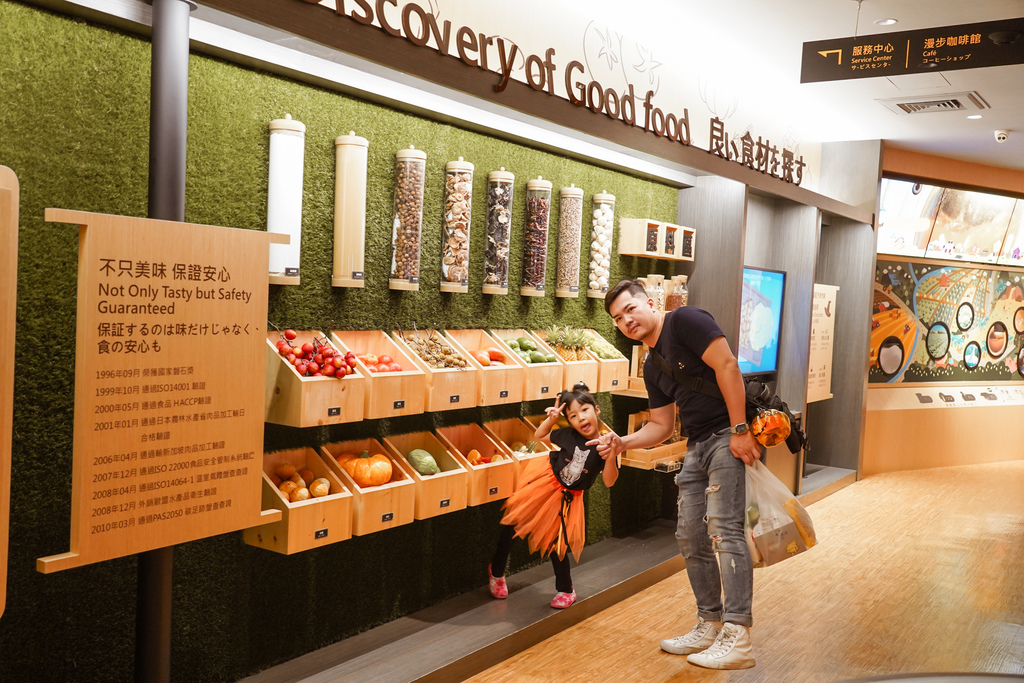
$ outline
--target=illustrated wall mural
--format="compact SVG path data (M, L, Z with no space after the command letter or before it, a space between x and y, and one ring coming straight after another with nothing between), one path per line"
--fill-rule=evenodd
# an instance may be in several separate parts
M872 305L869 383L972 381L1024 381L1024 272L992 269L910 260L880 260L876 264L875 291Z

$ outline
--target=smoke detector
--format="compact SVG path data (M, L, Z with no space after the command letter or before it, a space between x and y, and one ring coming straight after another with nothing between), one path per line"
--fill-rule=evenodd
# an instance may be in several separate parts
M892 98L878 101L891 111L899 115L972 110L983 110L991 107L986 100L976 91L958 93Z

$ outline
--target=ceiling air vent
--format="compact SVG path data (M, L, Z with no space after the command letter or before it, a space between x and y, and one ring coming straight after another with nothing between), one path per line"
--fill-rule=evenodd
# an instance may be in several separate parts
M896 114L901 115L970 110L983 110L991 107L977 91L970 92L945 94L939 96L931 95L912 97L902 97L878 101Z

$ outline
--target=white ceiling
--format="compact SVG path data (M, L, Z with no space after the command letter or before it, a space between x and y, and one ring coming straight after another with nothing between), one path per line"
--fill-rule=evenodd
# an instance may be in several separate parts
M1024 170L1024 65L950 71L946 72L818 83L800 84L801 53L804 42L1024 17L1024 0L863 0L862 4L852 0L650 0L644 4L659 5L659 14L667 18L655 39L663 43L672 39L671 27L696 23L704 25L724 50L747 53L746 69L769 77L799 112L787 112L791 118L808 117L802 125L814 128L814 138L824 141L866 139L883 139L897 147L993 166ZM970 121L963 110L898 116L878 101L903 96L936 95L977 91L992 108L980 112L984 118ZM611 14L622 14L622 3L597 0ZM997 143L993 134L998 128L1012 131L1004 144ZM889 27L875 25L874 20L892 17L899 22ZM643 30L644 17L637 17L630 30Z

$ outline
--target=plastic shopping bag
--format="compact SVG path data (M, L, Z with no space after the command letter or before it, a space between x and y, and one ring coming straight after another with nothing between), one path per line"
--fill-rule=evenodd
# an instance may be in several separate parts
M774 564L808 549L817 543L812 522L806 510L784 484L775 477L761 461L755 461L753 465L746 467L746 496L745 535L754 567L760 567Z

